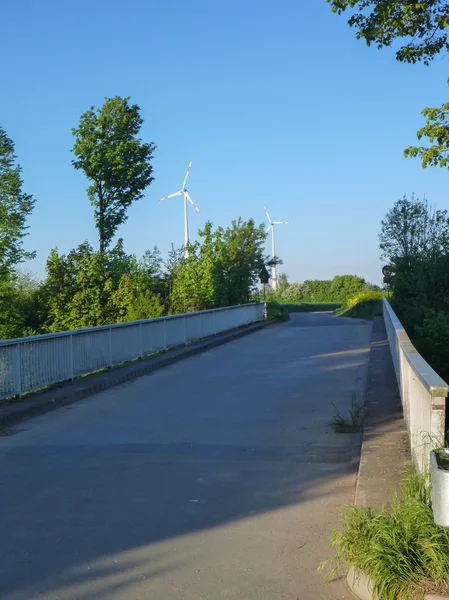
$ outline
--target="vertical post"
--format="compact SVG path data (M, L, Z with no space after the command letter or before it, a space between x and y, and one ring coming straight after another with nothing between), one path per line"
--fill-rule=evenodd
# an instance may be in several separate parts
M139 347L139 356L142 360L143 356L143 333L142 328L143 330L142 323L140 323L139 326L139 338L140 342Z
M109 328L109 367L107 368L111 369L112 367L113 356L112 353L112 328Z
M188 258L189 255L188 250L189 239L188 220L188 209L187 198L185 194L183 194L184 200L184 217L185 239L185 258Z
M199 339L203 339L205 337L204 335L203 316L202 312L199 312L199 316L198 314L199 320L199 328L198 326L199 334Z
M68 361L69 379L73 382L74 378L74 370L73 349L73 335L74 334L70 333L69 338L68 359Z
M444 446L446 434L445 428L446 424L446 397L442 395L443 396L431 396L431 409L430 422L432 443L437 444L442 447Z
M13 369L14 379L15 397L20 398L22 394L21 369L21 345L22 344L18 343L15 348L13 359Z
M277 281L276 266L274 263L272 266L272 282L273 290L277 290ZM275 256L275 227L273 224L272 229L272 257L274 260Z

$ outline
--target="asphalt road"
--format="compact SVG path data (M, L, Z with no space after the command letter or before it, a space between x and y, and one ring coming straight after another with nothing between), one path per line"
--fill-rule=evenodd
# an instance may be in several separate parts
M27 422L0 440L0 599L11 600L298 600L334 600L352 597L341 580L325 585L316 565L328 555L329 531L339 523L335 508L353 500L361 439L360 434L336 434L329 424L336 406L343 412L349 408L353 394L360 396L365 380L372 324L318 313L294 315L290 323L273 326L62 409Z

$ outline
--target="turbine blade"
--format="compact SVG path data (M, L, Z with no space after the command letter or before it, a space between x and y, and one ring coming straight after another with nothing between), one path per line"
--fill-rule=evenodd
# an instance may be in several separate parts
M272 222L267 209L265 205L264 208L264 210L266 214L268 220L271 225Z
M188 192L186 190L185 194L187 198L195 210L199 213L200 213L200 211L196 204L193 201L190 196Z
M273 224L290 224L290 222L286 221L274 221Z
M164 197L157 201L157 202L161 202L173 197L177 196L182 195L182 191L179 191L177 192Z
M187 168L186 174L185 177L183 184L182 189L185 189L186 184L190 171L193 161L193 159L191 159Z
M272 227L272 225L270 222L270 224L266 231L266 233L267 235Z

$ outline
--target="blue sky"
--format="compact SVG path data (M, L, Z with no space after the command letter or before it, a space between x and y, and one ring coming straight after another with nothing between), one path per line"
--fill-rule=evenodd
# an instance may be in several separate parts
M439 105L447 99L447 56L438 57L430 67L397 63L392 49L378 51L357 40L344 19L333 14L324 0L303 1L233 0L217 3L206 0L128 0L79 0L75 2L17 0L2 6L2 92L0 96L0 122L16 145L16 153L23 170L25 189L37 199L26 247L37 250L37 258L28 265L40 278L44 275L46 259L52 246L65 253L86 239L97 246L92 210L86 196L87 180L71 166L72 130L87 107L101 105L105 96L126 95L139 105L145 121L141 137L158 145L153 161L155 180L142 200L131 207L128 222L118 230L128 252L139 254L157 244L165 255L172 241L177 247L183 243L183 209L180 197L158 205L155 200L180 188L189 158L194 158L188 189L203 214L190 213L191 234L207 220L223 226L239 216L264 221L263 204L267 204L273 219L292 221L277 231L277 251L292 282L355 272L378 284L381 278L377 235L382 217L403 193L425 195L440 208L448 208L448 173L438 169L422 169L419 160L403 159L403 149L416 141L416 131L423 125L422 107Z

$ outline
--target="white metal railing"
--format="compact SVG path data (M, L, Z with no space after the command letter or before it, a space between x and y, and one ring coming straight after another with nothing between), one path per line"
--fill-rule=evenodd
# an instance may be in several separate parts
M25 393L74 378L98 370L106 368L176 346L181 345L264 319L264 303L259 303L248 304L131 322L96 327L64 332L0 341L0 399L11 397L19 397Z
M383 302L383 314L397 380L401 397L404 415L409 434L412 455L416 468L420 474L429 470L430 450L437 445L443 445L445 437L445 409L449 388L445 381L440 377L416 350L388 301L384 297Z

